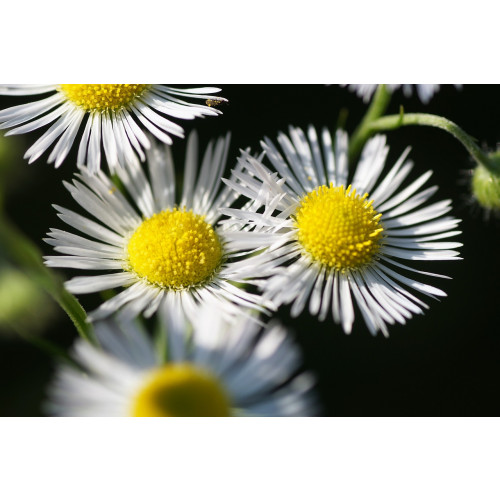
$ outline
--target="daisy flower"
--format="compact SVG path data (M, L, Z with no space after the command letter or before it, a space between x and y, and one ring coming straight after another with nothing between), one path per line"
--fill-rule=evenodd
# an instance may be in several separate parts
M243 286L261 275L259 269L269 259L264 255L247 256L237 250L238 235L231 229L225 229L215 226L220 217L219 207L230 206L238 195L223 184L221 178L226 162L229 144L229 135L209 144L205 152L199 172L197 135L193 132L188 139L182 194L176 198L173 160L169 146L154 145L148 152L149 180L140 165L130 164L116 172L127 196L101 171L92 177L85 168L72 183L64 183L73 197L92 217L88 217L55 205L61 219L83 235L52 228L45 241L54 246L56 251L64 255L46 257L46 264L51 267L75 268L92 272L91 276L76 277L66 282L67 289L74 294L92 293L119 287L127 287L122 292L104 303L89 316L90 320L100 319L118 310L125 316L133 317L142 312L146 317L152 315L162 302L174 309L181 308L191 319L197 316L200 303L208 303L221 308L229 315L241 314L241 306L263 311L265 306L273 307L258 295L245 290Z
M145 160L145 150L150 148L151 142L143 130L148 131L165 144L172 144L171 136L184 137L183 128L169 119L191 119L208 115L216 115L221 112L212 106L196 104L191 100L206 100L211 103L227 100L211 95L221 90L210 87L181 89L155 84L55 84L51 85L0 85L0 94L14 96L38 96L49 95L33 102L16 106L0 111L0 129L11 129L6 135L27 133L52 123L51 127L29 148L24 157L30 164L36 160L56 142L48 159L48 163L54 162L56 167L60 166L69 152L80 129L85 124L79 147L77 162L79 166L87 166L91 174L100 169L102 144L109 167L113 171L119 165L123 165L127 162L137 162L137 154L141 161Z
M243 318L232 324L224 320L216 310L203 308L194 323L191 337L186 336L186 323L179 314L162 314L162 330L167 332L167 361L164 354L156 352L150 339L137 323L106 320L96 323L96 334L103 348L98 348L80 339L75 344L73 356L81 371L67 364L61 366L49 390L47 409L50 414L61 416L137 416L147 417L188 416L220 417L227 416L309 416L318 414L318 404L314 390L315 380L312 375L301 370L301 358L299 350L283 327L275 323L262 328L256 322Z
M386 84L387 89L392 93L393 92L401 87L405 97L410 97L413 93L413 89L415 88L418 96L422 103L428 104L435 93L439 91L440 85L438 84ZM362 98L365 103L370 100L378 85L378 84L343 84L340 86L348 86L349 90L356 92L357 96ZM454 84L455 88L460 89L462 85L458 84Z
M385 136L379 135L367 141L357 168L350 174L348 167L348 137L344 131L337 131L334 144L326 128L319 139L312 125L305 134L300 128L290 128L290 137L280 132L278 140L284 154L267 138L261 144L273 168L246 153L239 159L243 172L235 172L236 180L226 181L236 192L253 200L244 210L228 209L223 210L247 230L257 233L262 244L267 237L266 243L277 264L288 264L261 284L265 296L277 304L292 303L291 314L297 317L309 302L309 312L323 321L331 310L336 323L341 323L345 333L351 332L354 319L353 297L370 331L374 333L380 330L387 336L387 324L403 323L415 313L422 313L426 305L409 290L415 290L431 297L446 296L441 290L407 276L411 273L440 276L415 269L402 262L457 259L458 253L452 249L462 245L444 240L461 233L453 230L460 221L444 215L451 210L449 199L421 207L437 190L436 186L420 190L432 173L428 171L401 189L413 166L407 159L409 147L385 176L381 177L388 152Z

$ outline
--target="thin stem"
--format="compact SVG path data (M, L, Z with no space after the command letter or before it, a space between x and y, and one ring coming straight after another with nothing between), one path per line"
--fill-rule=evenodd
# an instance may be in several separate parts
M359 152L369 136L366 136L366 132L372 122L376 120L384 114L390 102L391 94L384 84L379 84L377 88L368 110L360 123L353 133L350 140L351 148L358 153ZM351 162L357 154L352 157L350 156Z
M65 350L53 343L45 339L32 336L25 334L19 336L25 341L29 343L44 352L50 356L55 358L62 362L63 362L77 369L82 369L80 365L75 361L71 357Z
M362 145L372 135L377 132L396 129L405 126L417 125L422 126L428 126L441 129L446 131L455 137L467 150L475 160L489 170L497 175L500 173L500 167L495 159L487 155L476 143L475 139L453 122L445 118L434 115L422 113L417 113L405 114L402 112L398 115L388 115L371 122L363 131L363 138ZM356 145L352 145L351 155L357 155L358 151Z

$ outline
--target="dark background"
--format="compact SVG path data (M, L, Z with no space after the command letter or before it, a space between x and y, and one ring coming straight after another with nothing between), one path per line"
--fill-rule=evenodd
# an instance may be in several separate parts
M462 145L444 131L421 127L408 127L387 133L390 152L386 166L391 166L408 144L412 146L410 157L415 163L412 179L430 168L435 172L428 185L437 184L441 187L432 201L448 198L453 200L453 216L463 219L459 241L463 241L462 261L424 263L419 268L451 276L454 280L421 279L446 291L449 295L440 302L422 297L431 306L425 315L412 318L406 325L391 326L389 339L370 336L358 312L352 334L347 336L329 318L322 324L306 313L294 321L289 317L287 308L280 309L281 320L293 327L304 354L306 366L318 374L320 395L327 415L354 416L442 416L497 415L500 374L500 332L498 326L498 286L500 223L496 218L487 218L471 201L467 179L473 163ZM287 131L288 125L335 128L341 110L348 109L346 128L351 134L367 107L355 94L335 85L218 85L229 102L220 117L181 123L188 134L193 127L199 130L202 148L210 138L232 130L229 167L234 161L240 148L259 149L259 139L266 135L275 140L278 131ZM77 205L62 186L62 180L70 180L75 169L76 147L59 170L45 163L48 153L31 166L22 161L22 154L43 132L35 132L18 138L20 149L12 160L15 164L7 190L6 210L10 218L48 255L51 249L41 241L49 227L64 228L50 204L56 203L74 209ZM462 127L485 147L494 148L500 135L500 87L492 85L465 85L461 91L445 84L428 105L421 104L417 97L405 98L400 91L394 94L388 113L397 113L401 103L408 112L429 112L447 117ZM13 335L0 335L0 416L41 415L40 404L55 364L47 354ZM73 324L60 313L41 335L66 349L76 337ZM184 142L176 139L173 152L178 170L183 166ZM0 109L29 101L29 97L13 98L0 97ZM81 295L80 300L88 310L96 306L95 298Z

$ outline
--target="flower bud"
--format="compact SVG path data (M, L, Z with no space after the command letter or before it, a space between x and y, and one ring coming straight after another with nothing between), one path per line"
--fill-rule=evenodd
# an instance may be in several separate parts
M478 165L473 172L471 186L473 197L479 204L483 208L487 210L500 211L500 174L493 173L482 165Z

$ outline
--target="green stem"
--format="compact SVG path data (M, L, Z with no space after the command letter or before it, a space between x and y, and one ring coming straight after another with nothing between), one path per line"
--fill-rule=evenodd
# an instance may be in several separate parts
M359 125L353 133L350 139L350 148L357 152L355 156L359 153L367 139L366 132L371 123L376 120L384 114L390 102L391 94L383 83L378 86L370 105L365 115ZM350 156L350 160L354 160L354 158Z
M162 363L166 363L169 359L169 355L168 334L162 321L157 321L154 328L154 338L155 346L159 362Z
M367 125L363 131L363 137L359 144L364 144L369 137L377 132L397 129L403 126L419 125L420 126L428 126L441 129L446 131L455 137L463 145L478 164L482 164L486 168L497 175L500 173L500 168L497 161L493 158L487 155L476 143L475 139L453 122L445 118L434 115L422 113L415 113L405 114L402 112L398 115L390 115L379 118ZM351 145L352 149L348 152L354 157L359 153L358 145Z
M29 272L30 278L37 282L42 288L46 290L68 315L73 322L80 336L86 340L94 343L95 339L91 325L86 320L87 316L85 311L75 297L65 289L61 280L43 264L42 258L39 250L32 242L4 218L0 217L0 230L1 242L6 248L10 256L20 267Z

